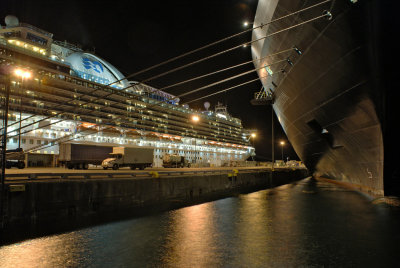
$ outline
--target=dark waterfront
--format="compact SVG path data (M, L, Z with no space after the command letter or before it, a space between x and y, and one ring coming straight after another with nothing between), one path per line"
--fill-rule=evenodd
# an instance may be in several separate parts
M400 232L400 209L373 200L359 193L338 187L328 183L308 179L280 187L175 210L145 217L102 225L71 232L34 239L0 247L0 267L300 267L398 267Z

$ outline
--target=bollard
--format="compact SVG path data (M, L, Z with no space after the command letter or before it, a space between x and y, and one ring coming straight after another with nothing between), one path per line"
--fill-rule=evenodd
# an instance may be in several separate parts
M237 169L233 169L232 172L234 173L229 173L227 174L229 181L233 182L232 181L232 180L236 181L237 175L239 171Z
M149 172L149 174L150 175L154 178L159 178L159 175L157 171L153 171Z

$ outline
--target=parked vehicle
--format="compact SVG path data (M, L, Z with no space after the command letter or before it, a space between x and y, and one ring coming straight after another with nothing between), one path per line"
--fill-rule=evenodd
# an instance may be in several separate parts
M112 146L91 145L85 144L79 144L65 143L59 145L59 162L64 165L69 169L88 169L89 164L96 165L101 165L102 161L109 156L112 151Z
M22 148L16 148L18 149L6 150L6 163L5 167L8 169L12 168L13 167L18 167L16 168L21 169L25 168L25 164L24 159L25 161L25 156L24 152Z
M153 163L153 159L154 149L152 148L143 148L137 147L133 148L127 147L113 147L113 152L109 154L112 156L103 160L102 165L103 169L111 168L115 170L119 169L121 167L129 167L133 170L137 168L142 170L147 167L151 167Z
M166 168L177 168L175 167L181 168L186 167L190 167L190 163L186 160L184 156L182 156L174 154L165 154L163 157L163 167Z

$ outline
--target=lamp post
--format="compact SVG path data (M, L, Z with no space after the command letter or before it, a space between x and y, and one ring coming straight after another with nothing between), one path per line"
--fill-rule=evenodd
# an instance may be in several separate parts
M285 144L285 142L284 141L280 141L282 156L282 162L284 160L283 157L283 148Z
M0 183L1 187L0 192L0 224L2 225L4 224L3 219L3 214L4 208L3 210L4 194L5 179L6 157L7 143L8 121L9 104L10 88L10 75L9 71L6 75L5 90L5 103L3 113L3 129L1 159L1 179ZM22 81L31 77L31 73L29 71L25 71L21 69L15 69L13 73L16 76L22 78ZM20 117L19 140L19 147L20 145L21 121L21 112Z
M251 133L250 138L249 136L250 145L255 145L254 144L254 137L255 139L257 135L255 134L257 133ZM254 161L254 158L253 153L251 156L253 161ZM251 142L251 137L253 140L253 144Z
M246 21L243 22L243 27L247 28L249 25L253 25L253 23ZM243 48L246 48L248 45L248 43L244 43L246 44L243 44Z
M2 141L1 168L1 179L0 200L0 227L3 227L4 222L3 219L3 206L4 194L5 178L6 156L7 131L8 119L9 102L10 86L10 79L9 75L6 76L5 91L5 102L3 116L3 132Z
M272 163L272 171L274 171L275 157L275 148L274 131L274 110L271 104L271 145Z
M199 162L197 161L198 159L196 158L200 157L197 155L199 155L197 151L197 141L198 140L194 139L195 145L195 163ZM191 119L195 124L199 122L200 121L200 117L197 115L192 115Z
M24 80L27 79L31 78L32 75L31 72L20 69L16 69L14 72L14 73L16 76L21 78L21 84L22 88L24 84ZM18 148L21 148L21 136L22 118L22 97L21 95L20 102L20 115L19 119L18 142Z

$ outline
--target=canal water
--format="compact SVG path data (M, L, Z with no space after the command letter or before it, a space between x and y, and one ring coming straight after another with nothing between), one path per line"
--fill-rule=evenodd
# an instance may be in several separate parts
M400 267L400 209L372 199L360 193L341 188L336 185L311 179L306 179L295 183L276 188L238 196L148 216L101 225L70 232L33 239L0 247L0 267L248 267Z

